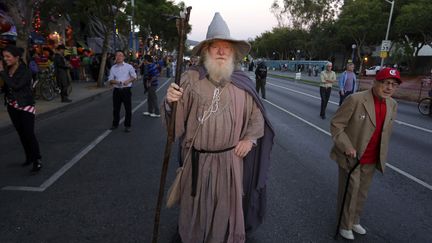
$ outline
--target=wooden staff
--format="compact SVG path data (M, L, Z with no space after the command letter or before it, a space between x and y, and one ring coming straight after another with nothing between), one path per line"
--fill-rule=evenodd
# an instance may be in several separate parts
M172 116L169 123L168 128L168 132L167 139L165 147L164 157L161 174L158 198L155 214L153 232L152 243L158 243L159 234L160 214L163 202L165 186L166 179L168 167L168 164L170 160L172 145L175 139L174 126L175 128L175 116L177 105L175 101L172 106ZM186 13L182 11L179 17L176 18L176 23L178 31L179 37L179 42L177 56L177 61L175 77L175 83L179 85L180 81L183 60L184 46L186 34L186 28L188 24L190 13L192 7L188 7L186 10Z

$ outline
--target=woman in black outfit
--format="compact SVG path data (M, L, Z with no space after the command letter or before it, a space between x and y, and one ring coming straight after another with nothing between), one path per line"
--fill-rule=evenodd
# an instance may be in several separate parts
M13 124L17 131L24 149L25 150L26 160L22 165L25 166L33 164L32 172L38 172L42 167L39 145L34 132L35 112L35 103L31 88L32 73L28 67L22 62L21 57L23 50L15 46L6 46L3 50L3 63L0 64L0 73L1 77L4 81L5 99L5 103L8 113Z

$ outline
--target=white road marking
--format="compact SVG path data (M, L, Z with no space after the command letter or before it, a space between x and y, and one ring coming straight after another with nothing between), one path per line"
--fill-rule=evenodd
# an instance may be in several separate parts
M292 92L300 94L306 96L316 99L320 100L321 98L317 96L312 95L307 93L296 90L282 86L274 84L268 82L268 84L282 89L288 90ZM418 126L404 122L399 120L396 120L394 121L400 125L403 125L416 129L420 130L425 132L432 133L432 130ZM329 103L336 105L337 105L340 103L329 100Z
M4 190L23 191L36 192L42 192L44 191L53 184L71 168L78 162L94 148L109 135L113 131L109 130L106 130L99 136L83 149L55 173L38 187L20 186L6 186L1 189ZM135 107L132 111L133 114L146 103L148 99L145 99ZM157 90L158 91L168 83L172 79L170 78L160 86ZM119 125L120 125L124 122L125 116L120 120Z
M280 110L294 117L307 124L321 132L327 135L331 136L330 132L327 131L314 124L283 108L271 102L266 99L264 100L265 99L262 100L266 102ZM432 185L429 184L404 171L389 163L386 163L387 166L392 169L396 172L419 184L423 186L432 191Z

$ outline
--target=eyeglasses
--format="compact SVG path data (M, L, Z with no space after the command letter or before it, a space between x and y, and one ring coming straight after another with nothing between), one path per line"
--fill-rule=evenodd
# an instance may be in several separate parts
M393 82L389 80L388 80L381 81L382 84L387 87L392 86L393 88L397 88L399 87L399 83L397 82Z

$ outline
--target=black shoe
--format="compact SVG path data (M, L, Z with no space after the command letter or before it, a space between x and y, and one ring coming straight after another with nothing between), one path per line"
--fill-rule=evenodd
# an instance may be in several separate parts
M114 130L118 128L118 126L112 125L109 130Z
M63 98L61 102L64 103L69 103L73 101L67 98L64 98L64 100Z
M33 163L31 161L27 161L23 163L20 165L24 167L31 165Z
M39 159L37 162L33 163L33 168L32 166L31 172L37 172L41 170L42 166L41 162L40 161Z
M322 120L326 119L326 116L325 115L320 115L321 119L324 119Z
M129 127L125 127L124 132L128 133L131 132L131 128Z

